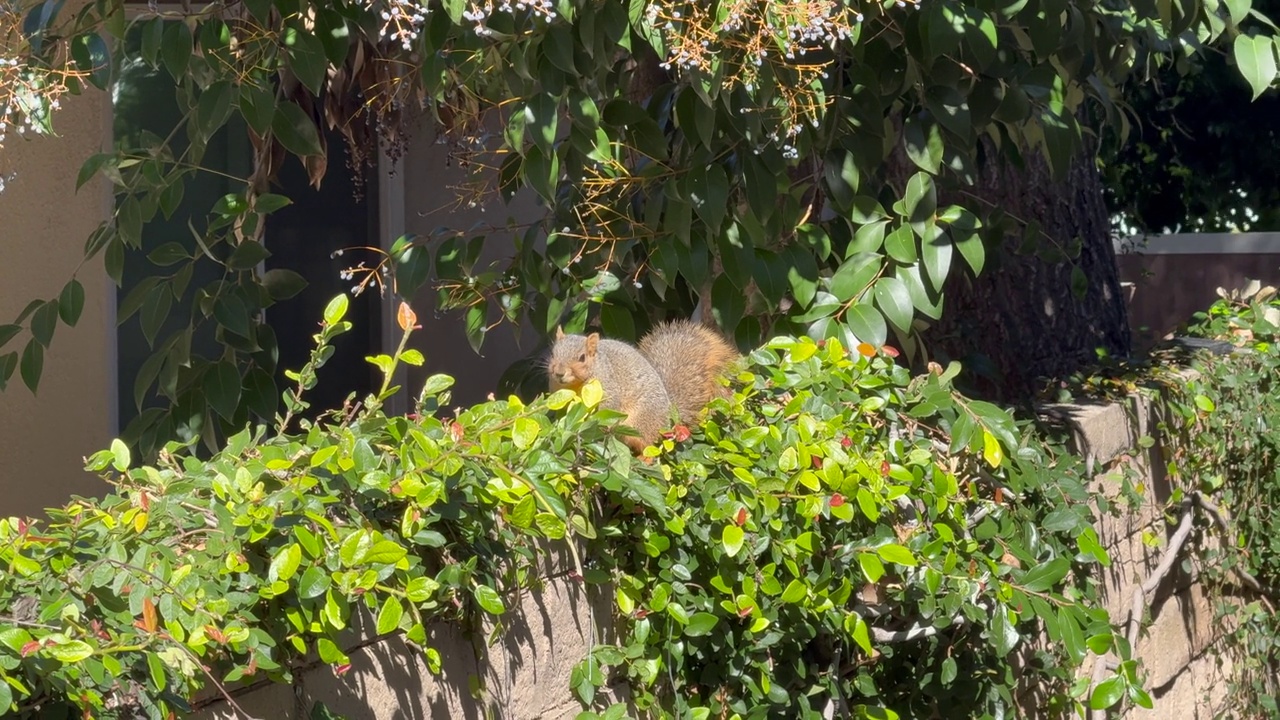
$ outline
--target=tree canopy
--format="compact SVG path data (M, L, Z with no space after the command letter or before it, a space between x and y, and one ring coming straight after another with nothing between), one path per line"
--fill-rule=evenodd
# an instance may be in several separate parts
M1131 141L1122 145L1114 135L1103 151L1109 207L1128 231L1157 233L1170 232L1280 231L1280 190L1272 169L1278 164L1280 100L1274 92L1260 94L1241 76L1241 58L1216 50L1178 58L1131 81L1124 95L1135 117ZM1264 16L1246 19L1241 27L1270 29ZM1275 3L1259 1L1254 7L1269 16L1274 13Z
M213 137L233 121L254 145L254 167L210 207L195 210L187 233L147 252L154 271L121 302L122 321L137 311L153 354L135 383L135 401L158 395L169 409L150 408L130 427L130 439L203 436L210 443L251 418L269 418L277 405L274 337L261 329L262 310L291 296L305 279L287 271L258 272L272 245L262 240L265 217L289 203L270 183L291 156L320 184L338 148L327 147L324 128L339 129L356 164L404 151L413 124L427 115L474 172L470 201L533 192L547 208L542 221L492 236L450 226L431 236L401 238L358 273L362 285L385 284L403 298L434 285L445 305L460 312L476 349L493 321L530 319L539 331L598 323L607 334L632 338L657 317L702 308L745 347L782 331L902 348L907 358L924 358L917 334L943 315L945 280L960 273L980 274L1013 235L1057 249L1067 263L1078 252L1079 238L1057 237L966 190L987 164L1044 158L1060 179L1098 133L1131 134L1124 85L1135 75L1212 47L1227 47L1255 97L1276 79L1276 46L1269 23L1245 0L1117 3L1079 0L927 0L923 2L558 0L465 2L252 0L196 5L175 13L98 0L73 13L48 0L6 8L7 57L0 101L12 126L51 131L60 94L110 86L124 69L143 63L172 75L183 121L169 133L142 132L85 161L78 183L103 175L116 187L117 207L84 247L120 283L126 254L141 252L143 226L176 213ZM75 323L84 294L73 278L59 297L35 301L0 333L0 384L17 374L34 389L57 322ZM490 266L478 262L485 243L503 243L503 260ZM214 353L192 349L198 331L220 340Z

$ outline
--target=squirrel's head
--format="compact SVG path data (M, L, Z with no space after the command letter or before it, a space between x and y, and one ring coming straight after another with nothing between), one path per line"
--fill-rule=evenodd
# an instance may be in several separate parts
M568 388L576 391L592 377L600 337L596 332L586 336L564 334L561 327L557 327L556 334L547 367L549 389L553 392L562 388Z

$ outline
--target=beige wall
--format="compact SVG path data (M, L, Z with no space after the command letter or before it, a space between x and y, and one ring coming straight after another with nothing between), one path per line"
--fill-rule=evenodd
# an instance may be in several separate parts
M538 204L532 192L522 190L509 207L495 197L483 206L469 207L465 202L458 204L456 187L464 182L468 172L449 160L448 146L436 143L431 127L425 123L417 133L403 161L405 232L428 235L441 226L466 229L481 225L496 226L503 229L488 234L484 253L477 265L477 270L494 261L500 262L512 253L511 234L504 230L508 222L527 223L545 216L545 209ZM540 339L527 322L518 337L511 323L504 321L489 332L478 357L468 343L461 315L458 311L438 312L435 290L425 289L414 298L413 305L422 327L411 340L411 345L422 351L426 359L424 369L410 372L406 388L416 395L428 373L446 372L457 380L452 396L455 405L475 404L496 390L499 378L510 365L537 349ZM490 324L500 317L497 307L490 307Z
M1129 321L1137 349L1147 348L1192 318L1194 313L1205 310L1217 299L1216 289L1220 287L1230 290L1243 287L1251 280L1257 279L1264 284L1280 285L1280 253L1247 253L1205 252L1193 254L1123 254L1117 256L1121 281L1135 283L1129 306Z
M109 185L94 181L75 193L76 176L83 161L101 149L108 129L108 95L94 90L85 96L65 99L53 122L60 137L20 138L12 131L0 153L0 177L14 176L0 194L0 323L9 323L31 300L55 298L74 273L85 287L85 309L75 329L59 324L46 358L36 397L23 384L17 370L0 398L0 516L39 514L43 508L64 503L71 494L101 494L106 486L83 470L83 457L109 444L114 392L108 312L111 287L99 259L78 270L85 241L106 215L111 203ZM23 333L0 352L21 351L29 335Z

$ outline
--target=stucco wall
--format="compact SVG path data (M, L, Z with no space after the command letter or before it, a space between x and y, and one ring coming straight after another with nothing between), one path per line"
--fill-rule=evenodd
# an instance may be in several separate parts
M1265 284L1280 285L1280 254L1266 253L1236 253L1207 252L1196 254L1123 254L1117 256L1121 281L1135 284L1129 306L1130 324L1136 344L1141 348L1148 347L1189 320L1193 314L1210 306L1217 299L1216 288L1222 287L1228 290L1245 286L1249 280L1255 279Z
M522 227L512 231L506 228L530 223L545 216L546 211L530 190L520 191L509 205L502 202L494 192L482 198L469 198L460 192L471 171L458 165L457 158L450 159L450 145L437 143L433 126L424 120L402 162L404 189L404 231L428 237L438 227L470 230L463 238L486 233L486 244L475 269L480 273L492 262L503 262L514 253L513 234L524 231ZM439 311L436 291L427 287L412 300L423 329L411 337L410 345L422 351L426 359L425 367L410 369L406 388L415 393L430 373L446 372L456 379L452 397L456 406L482 402L488 394L497 390L499 379L511 364L538 350L540 338L526 321L519 333L509 321L498 322L500 309L491 303L488 321L495 326L488 332L479 355L468 345L461 311ZM431 245L433 251L444 238Z
M76 193L75 183L82 161L101 149L108 130L108 95L93 90L84 96L65 99L53 122L60 137L19 138L12 130L0 155L0 177L9 178L0 197L0 323L10 323L31 300L55 298L74 273L85 287L86 304L75 329L60 324L44 357L44 369L36 397L27 390L17 371L0 397L0 516L37 514L45 507L63 504L71 494L98 494L105 490L101 483L83 471L83 457L106 446L110 439L110 418L114 416L108 307L113 294L99 258L79 269L85 241L110 210L111 196L106 181L89 183ZM22 349L28 336L24 333L2 349L0 353Z

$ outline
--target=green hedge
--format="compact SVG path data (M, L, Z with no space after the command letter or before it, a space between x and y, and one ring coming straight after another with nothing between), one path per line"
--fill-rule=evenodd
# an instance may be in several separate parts
M520 589L537 581L538 547L569 545L582 580L613 596L619 641L596 647L574 672L573 688L588 708L602 713L703 718L814 718L830 702L846 717L998 717L1016 713L1015 692L1034 686L1039 707L1069 711L1080 703L1109 706L1126 697L1147 704L1130 662L1094 689L1073 677L1084 657L1120 646L1088 576L1109 561L1094 532L1081 465L994 406L966 399L950 388L956 367L915 378L867 345L852 353L837 342L779 338L750 354L728 400L717 400L704 426L676 431L646 458L632 458L615 433L617 415L597 408L598 388L553 394L526 405L513 397L447 414L449 377L430 377L412 417L389 417L378 408L395 389L386 386L356 414L244 430L214 456L201 458L172 443L153 464L135 464L123 442L89 459L115 488L102 500L77 499L37 524L8 518L0 530L0 702L15 717L181 715L196 690L253 676L288 683L293 665L307 652L338 666L347 662L338 638L362 607L380 632L400 631L436 667L441 657L427 645L428 623L504 615ZM330 306L315 355L285 400L297 411L332 338L349 327L339 301ZM629 678L634 706L605 708L596 691L614 673ZM423 360L413 352L373 359L390 377L399 363ZM1050 643L1028 644L1043 629Z

